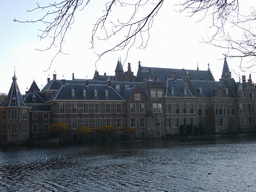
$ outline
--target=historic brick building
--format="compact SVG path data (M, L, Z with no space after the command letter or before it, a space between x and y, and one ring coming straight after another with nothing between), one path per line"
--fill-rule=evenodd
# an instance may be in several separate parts
M89 80L72 78L72 80L58 79L55 73L51 81L48 77L46 86L40 91L35 82L33 82L30 88L23 97L20 93L17 84L17 79L14 75L10 91L6 99L1 105L0 109L1 119L1 128L0 137L1 143L19 142L23 142L30 138L35 138L42 137L48 133L48 126L53 123L58 122L66 122L70 127L71 131L69 137L71 138L76 136L75 130L81 126L88 126L95 129L101 125L113 125L117 127L120 135L125 127L132 127L138 130L132 137L162 137L168 135L172 135L179 134L181 125L191 125L197 127L204 126L207 130L207 124L205 120L213 109L214 127L214 133L225 133L231 130L231 123L239 132L248 132L255 124L255 104L256 89L252 81L250 76L247 82L244 75L241 82L235 82L232 76L225 58L221 78L219 81L215 81L209 67L207 71L149 67L143 67L139 61L137 76L133 75L130 64L128 64L128 70L124 73L122 64L119 59L117 63L114 76L100 75L96 70L93 79Z

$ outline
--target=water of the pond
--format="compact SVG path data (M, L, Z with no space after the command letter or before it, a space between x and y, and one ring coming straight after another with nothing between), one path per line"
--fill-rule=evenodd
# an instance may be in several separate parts
M0 191L256 191L256 140L224 140L212 142L184 142L162 141L123 143L114 143L48 148L43 148L11 147L0 150Z

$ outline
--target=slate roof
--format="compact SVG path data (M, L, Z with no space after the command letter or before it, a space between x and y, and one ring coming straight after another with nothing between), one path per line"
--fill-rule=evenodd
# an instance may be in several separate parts
M127 100L130 96L134 90L135 89L133 86L132 88L128 88L123 91L122 95L125 100Z
M46 84L46 85L42 90L41 92L43 92L47 90L58 90L61 86L61 80L58 80L54 79L50 81Z
M140 82L135 82L121 81L111 81L111 88L112 86L114 90L116 87L116 85L120 85L120 93L123 94L123 93L125 90L125 89L134 87L135 85L139 83Z
M169 78L168 80L167 78L166 87L166 96L169 97L193 97L193 95L187 86L183 79L177 79L176 82L173 78ZM172 95L172 91L173 89L173 93Z
M194 93L196 97L213 97L215 92L218 88L219 86L222 90L223 88L223 93L225 92L228 87L225 83L224 81L207 81L191 80L191 84L193 88L195 91L195 93ZM233 93L229 90L228 93L227 97L234 97ZM198 88L202 88L202 92L200 95L200 89Z
M54 100L73 100L71 99L80 100L124 100L122 96L114 90L111 86L101 85L93 85L91 84L87 86L84 84L65 84L67 85L62 85L60 89L55 93L51 99ZM97 91L97 97L94 96L95 90ZM86 97L83 96L83 92L86 91ZM108 97L105 96L106 90L108 93ZM72 97L72 91L74 91L74 97Z
M30 108L30 112L40 112L38 111L44 112L42 111L50 112L51 111L50 106L44 105L32 105Z
M227 78L225 79L220 79L220 81L224 81L224 82L229 89L230 94L232 94L231 97L234 98L237 90L237 84L233 78Z
M45 103L45 101L41 96L40 94L36 93L28 93L25 98L24 101L26 104L39 103Z
M35 92L39 92L40 90L37 85L35 81L33 81L31 85L29 90L26 92L31 92L29 93Z
M12 77L13 81L8 94L5 101L4 102L2 106L14 107L19 106L26 106L24 102L18 86L17 81L16 75L14 73L13 79Z
M149 79L157 80L158 77L160 81L166 81L168 77L169 78L173 78L173 75L174 71L177 75L177 78L180 79L185 79L186 77L187 71L189 74L191 79L198 80L203 80L214 81L214 79L210 71L210 70L205 71L197 70L176 69L166 68L145 67L144 67L141 66L140 68L142 76L143 76L143 80L151 80Z

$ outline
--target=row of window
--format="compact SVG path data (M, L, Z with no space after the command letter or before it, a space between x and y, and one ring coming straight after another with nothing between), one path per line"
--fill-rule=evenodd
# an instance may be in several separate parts
M38 133L38 124L37 123L33 123L32 126L32 133L34 134ZM43 133L48 133L49 131L49 127L48 129L49 125L50 124L46 123L44 124L43 125Z
M97 128L101 125L113 125L117 127L118 128L122 128L122 122L123 118L118 118L114 120L110 118L99 118L91 119L87 118L83 119L83 123L78 123L78 119L76 118L72 118L71 121L70 128L73 130L77 129L79 126L83 126L92 127L96 129ZM62 122L68 123L66 118L60 118L59 121ZM70 121L69 122L70 124Z
M11 110L11 120L15 120L19 119L18 116L18 110ZM27 120L28 118L28 112L27 110L23 110L22 113L22 120ZM32 112L32 119L38 119L38 113L34 112L33 114ZM43 119L49 119L49 113L47 112L48 113L43 113ZM6 118L6 111L3 110L2 113L2 120L5 120Z
M162 98L163 96L163 91L161 91L151 90L151 98ZM141 93L135 93L134 96L135 101L141 101Z
M169 124L169 128L179 128L179 126L183 124L184 125L185 125L189 124L194 125L194 118L189 118L191 119L187 118L181 119L182 118L178 118L172 119L174 118L169 118L168 122Z
M33 112L32 115L32 119L34 120L38 119L38 113L37 112ZM43 119L49 119L49 113L43 113Z
M163 96L163 91L159 91L151 90L151 98L162 98Z
M137 104L133 103L131 103L130 106L130 113L136 113L137 111ZM145 104L140 103L138 106L139 112L140 113L145 113Z
M173 109L174 111L175 110L176 115L177 114L182 113L191 113L191 114L195 112L194 107L194 105L192 104L168 104L168 113L173 113ZM229 105L216 104L215 107L215 114L218 115L224 115L228 114L229 116L230 108L229 110ZM203 111L203 105L198 105L197 114L200 115L207 115L209 111L209 105L205 105L204 108L204 114ZM231 105L231 115L235 115L235 105ZM176 108L172 109L172 106L175 105L175 107ZM251 108L253 110L253 111L255 110Z
M83 105L82 112L85 113L106 113L110 114L111 112L111 104L100 104L102 105L98 104L100 103L90 104L90 108L88 103L84 103ZM67 108L65 103L60 103L59 106L59 113L65 113L67 112ZM70 112L73 113L77 113L78 108L76 103L72 103ZM115 108L116 113L122 113L122 105L120 104L115 104L116 106L116 110Z
M16 123L12 123L11 126L10 133L13 134L18 134L18 124ZM28 135L28 125L26 124L22 124L22 134L26 135L27 133ZM1 127L1 134L7 134L7 128L5 124L2 124Z
M12 111L11 109L10 116L11 114L10 118L13 120L15 120L19 119L19 110L15 109L13 109ZM21 116L23 120L27 120L28 118L28 111L26 110L22 110L22 114L21 115L23 116ZM1 115L2 120L6 120L7 115L5 110L2 110Z

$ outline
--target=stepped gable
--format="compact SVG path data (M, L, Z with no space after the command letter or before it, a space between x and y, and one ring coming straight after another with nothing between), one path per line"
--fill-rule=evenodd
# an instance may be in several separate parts
M209 70L205 71L195 70L177 69L165 68L145 67L140 66L140 71L137 73L143 76L143 80L149 80L154 79L152 80L166 81L168 77L169 78L172 78L174 73L176 74L178 79L186 79L186 77L187 71L190 75L190 78L194 80L203 80L214 81L214 79Z
M1 106L11 107L22 106L26 106L24 102L17 83L17 78L15 74L14 73L13 79L12 77L13 81L11 87L5 101L4 100L4 104Z
M166 96L169 97L193 97L193 95L189 89L186 84L183 80L184 79L180 79L174 80L173 78L169 78L168 80L167 78L166 87Z

